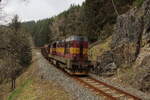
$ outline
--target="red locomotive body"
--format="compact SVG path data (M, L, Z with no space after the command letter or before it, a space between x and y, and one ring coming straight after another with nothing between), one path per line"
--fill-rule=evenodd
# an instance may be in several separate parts
M76 75L86 75L88 72L90 68L90 64L88 60L88 41L86 37L80 36L72 36L60 41L56 41L54 42L50 45L48 47L49 52L48 53L48 57L49 61L50 61L55 64L57 65L61 65L62 68L66 70L70 73Z

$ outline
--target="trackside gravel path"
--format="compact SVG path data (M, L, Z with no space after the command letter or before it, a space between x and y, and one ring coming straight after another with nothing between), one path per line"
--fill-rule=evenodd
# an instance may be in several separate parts
M75 81L67 76L59 70L51 65L52 64L48 64L50 63L45 59L43 57L39 51L36 51L35 54L38 58L37 63L38 70L39 70L37 74L38 76L45 80L49 80L57 83L61 85L66 91L67 92L68 92L73 96L71 97L75 100L103 100L105 99L101 97L97 95L96 95L92 92L80 85Z

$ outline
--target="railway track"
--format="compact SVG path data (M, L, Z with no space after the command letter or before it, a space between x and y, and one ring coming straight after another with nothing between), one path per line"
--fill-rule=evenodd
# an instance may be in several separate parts
M65 74L78 82L86 88L87 88L93 92L97 95L103 96L105 99L106 100L143 100L141 99L140 98L133 95L117 88L110 85L101 81L97 80L94 78L90 76L80 76L82 77L76 76L72 76L62 69L58 67L57 68ZM54 63L53 65L55 66Z
M57 67L55 68L59 68L58 69L69 77L73 79L78 82L86 88L90 89L93 92L97 95L99 95L105 98L105 100L143 100L141 99L140 98L133 95L117 88L108 84L98 80L90 76L80 76L82 77L77 76L73 76L67 73L66 71L59 67L51 63L53 65Z
M56 67L68 76L75 80L75 81L80 82L78 83L82 85L86 88L87 88L93 92L97 95L99 95L105 98L105 100L142 100L142 99L124 91L112 86L108 84L98 80L90 76L72 76L62 69L58 67Z
M98 95L104 96L106 100L143 100L139 98L126 92L112 86L100 81L93 78L89 76L85 77L72 77L85 87L90 89L91 91L96 93Z

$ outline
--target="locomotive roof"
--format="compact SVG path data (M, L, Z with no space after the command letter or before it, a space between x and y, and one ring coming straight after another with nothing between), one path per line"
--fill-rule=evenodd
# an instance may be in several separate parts
M67 38L66 41L71 41L75 40L82 41L80 40L84 41L88 41L86 37L84 36L71 36Z
M50 44L53 44L61 42L65 42L66 40L66 42L75 40L79 41L83 40L81 41L88 41L88 39L84 36L78 36L72 35L74 36L71 36L65 39L56 41L54 41Z

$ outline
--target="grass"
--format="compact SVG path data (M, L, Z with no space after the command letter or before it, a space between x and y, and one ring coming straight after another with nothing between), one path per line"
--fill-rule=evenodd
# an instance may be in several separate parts
M15 100L16 97L22 92L24 88L28 87L32 82L32 81L33 80L29 79L27 80L18 88L12 92L8 98L8 100Z
M70 98L72 98L70 94L64 91L63 88L56 84L50 81L42 80L37 77L27 75L30 73L25 73L24 75L20 77L17 81L18 88L12 92L10 94L7 99L8 100L73 100Z
M106 51L110 50L110 45L112 37L110 37L100 43L91 48L90 48L89 52L89 56L90 60L95 61L97 60L97 56L100 56L101 55Z
M72 95L71 97L70 93L66 92L61 86L53 81L43 80L40 79L37 73L38 73L39 69L38 71L37 67L38 69L37 64L37 60L35 59L39 58L35 56L34 58L33 56L34 61L33 59L34 62L22 75L17 78L16 83L16 89L10 93L10 92L5 93L4 96L5 96L3 100L72 100ZM5 91L5 88L4 89ZM1 100L1 97L0 99Z
M141 7L142 3L143 5L144 0L135 0L135 3L134 1L135 6L140 7Z
M63 91L63 89L55 84L54 83L42 80L39 80L37 77L35 80L35 78L32 80L29 79L27 80L17 89L11 93L8 99L9 100L71 100L71 96L67 92Z
M130 67L122 68L119 70L117 74L118 78L126 82L127 79L128 81L127 80L128 84L131 84L133 82L133 78L134 79L136 74L135 74L133 69L130 65Z
M137 80L139 80L142 75L145 75L142 73L147 73L147 70L144 69L139 67L140 68L134 68L132 64L131 66L129 66L122 68L118 69L117 74L118 79L123 80L121 81L125 84L133 85L133 88L135 86L136 88L135 84Z

